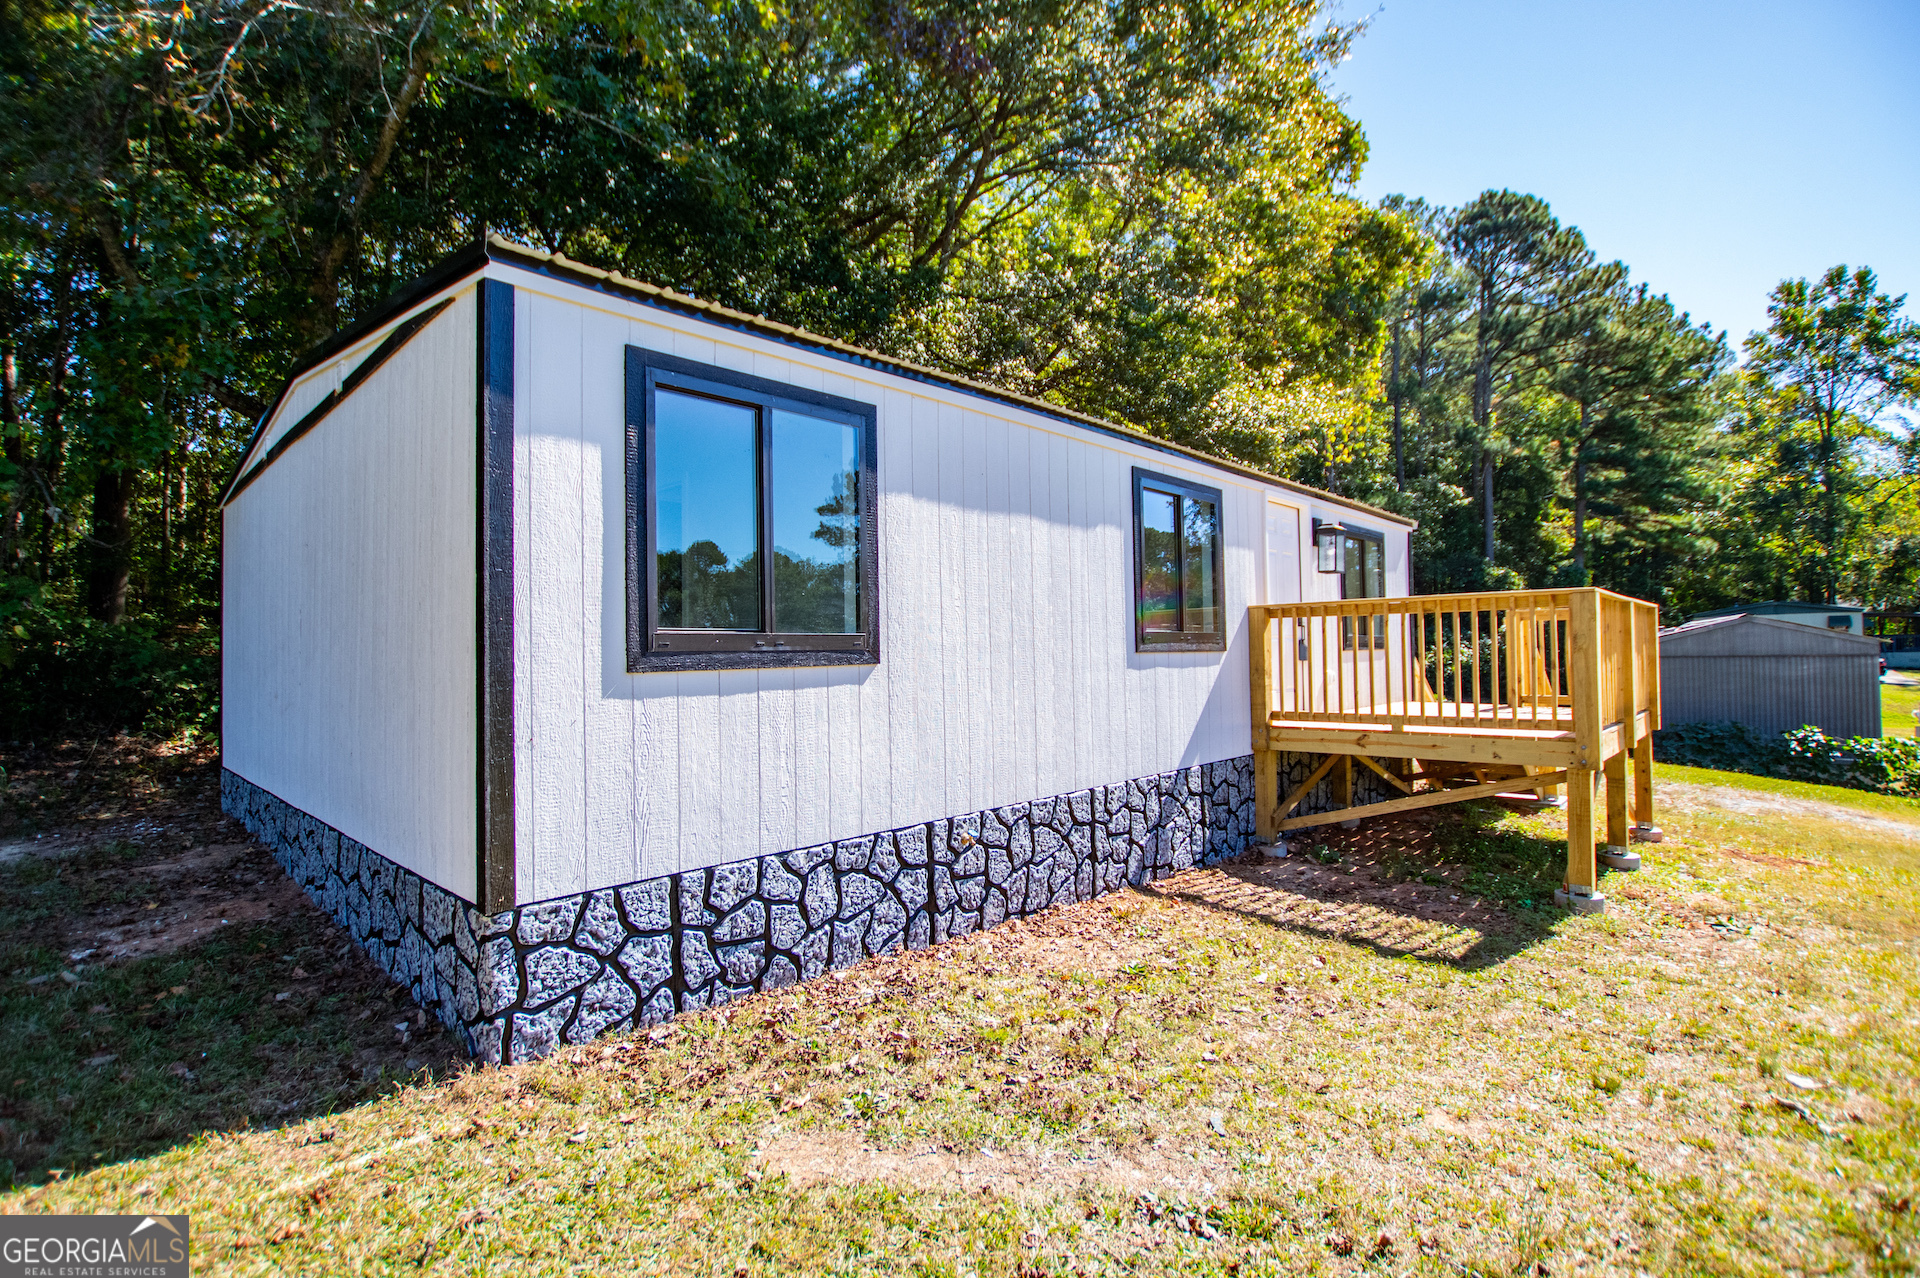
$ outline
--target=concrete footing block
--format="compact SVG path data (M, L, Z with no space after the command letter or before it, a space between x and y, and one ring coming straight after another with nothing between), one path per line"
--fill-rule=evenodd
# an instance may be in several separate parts
M1656 844L1662 842L1665 835L1659 826L1650 824L1637 824L1631 828L1630 833L1631 837L1637 840Z
M1624 845L1607 844L1598 852L1597 859L1603 866L1618 871L1639 871L1642 863L1640 855Z
M1555 902L1557 906L1579 914L1595 915L1605 913L1607 906L1606 897L1601 892L1584 889L1570 889L1562 888L1555 891Z

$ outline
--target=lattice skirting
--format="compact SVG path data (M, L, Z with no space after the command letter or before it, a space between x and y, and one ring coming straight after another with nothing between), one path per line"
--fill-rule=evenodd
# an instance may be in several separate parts
M1254 835L1252 758L1242 757L543 902L490 916L230 771L222 772L222 807L269 847L296 882L431 1013L462 1036L470 1052L486 1061L511 1062L535 1058L560 1046L815 977L880 952L929 946L1003 921L1245 853Z

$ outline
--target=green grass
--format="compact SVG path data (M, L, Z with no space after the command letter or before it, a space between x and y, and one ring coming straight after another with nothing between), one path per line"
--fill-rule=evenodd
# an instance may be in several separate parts
M1920 1057L1919 846L1883 796L1665 768L1661 779L1741 790L1680 789L1638 876L1608 875L1609 913L1569 917L1533 901L1564 855L1557 814L1482 809L1412 824L1395 848L1362 855L1358 831L1327 836L1333 863L1202 871L914 954L871 961L834 978L509 1069L473 1069L275 1128L236 1125L0 1199L2 1211L188 1211L199 1273L690 1274L1623 1274L1911 1273L1919 1259L1920 1123L1911 1082ZM1744 811L1707 801L1741 794L1804 806ZM1802 1092L1788 1071L1826 1084Z
M1894 817L1920 821L1920 799L1750 774L1666 764L1655 761L1655 782L1672 781L1724 786L1831 804Z
M1911 738L1920 726L1920 720L1915 719L1915 712L1920 710L1920 686L1905 686L1881 683L1883 736Z

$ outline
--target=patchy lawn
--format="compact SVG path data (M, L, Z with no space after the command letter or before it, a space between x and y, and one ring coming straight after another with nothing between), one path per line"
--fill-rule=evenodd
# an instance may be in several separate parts
M1639 876L1608 875L1613 910L1597 919L1562 915L1549 904L1563 854L1560 813L1484 808L1336 831L1286 863L1203 870L918 953L874 960L829 979L520 1067L432 1072L356 1104L311 1070L295 1110L281 1117L253 1103L191 1140L0 1197L0 1211L188 1211L201 1272L568 1274L581 1272L774 1273L1644 1273L1911 1272L1920 1251L1911 1202L1920 1173L1914 1085L1919 1051L1920 806L1852 792L1784 793L1774 782L1661 769L1665 828ZM241 1044L212 1085L238 1100L276 1067L254 1044L317 1054L360 1021L316 997L295 1012L259 1000L288 986L280 941L203 952L179 999L198 1023ZM61 1034L90 1023L77 998L14 974L4 986L6 1035L22 1042L18 1008L61 998ZM36 1059L35 1094L89 1096L87 1048ZM118 1154L168 1144L108 1141L138 1109L94 1108L88 1141ZM151 956L80 972L82 982L120 981ZM261 972L241 997L203 995L207 982ZM152 873L126 855L120 878Z
M1915 717L1916 711L1920 711L1920 681L1896 683L1882 681L1881 686L1883 736L1911 738L1920 727L1920 720ZM1913 672L1902 672L1904 679L1913 679Z
M0 1185L77 1174L91 1167L169 1148L202 1132L324 1114L391 1091L401 1080L442 1076L465 1056L305 898L263 848L217 810L217 758L207 751L158 749L122 738L5 758L11 790L0 837L0 1090ZM85 757L105 764L89 774Z

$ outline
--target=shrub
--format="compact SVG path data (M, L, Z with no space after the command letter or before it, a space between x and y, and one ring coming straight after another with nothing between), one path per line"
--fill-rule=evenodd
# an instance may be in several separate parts
M0 680L0 730L16 740L83 728L120 729L170 736L183 731L214 732L218 713L219 654L216 637L196 628L165 627L141 619L110 627L76 614L35 607L16 614L10 666Z
M1655 755L1665 762L1908 796L1920 796L1920 741L1891 738L1832 738L1810 725L1773 737L1740 723L1725 721L1684 725L1655 733Z

